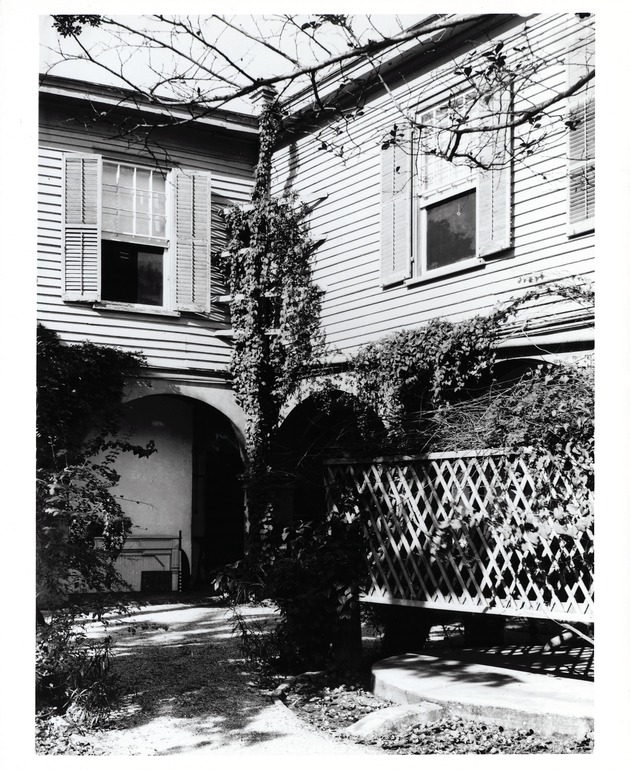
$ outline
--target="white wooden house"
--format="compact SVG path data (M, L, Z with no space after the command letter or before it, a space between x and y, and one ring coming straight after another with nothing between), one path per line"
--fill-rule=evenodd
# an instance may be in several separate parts
M145 463L133 458L121 460L123 480L117 491L134 525L127 547L123 574L134 588L147 587L176 587L179 543L193 578L203 567L242 555L243 529L242 502L237 477L242 469L240 446L243 418L226 380L231 347L223 334L230 327L225 307L214 303L213 296L225 292L212 269L210 251L222 248L222 219L216 212L230 203L248 201L257 149L257 120L249 116L222 111L175 128L154 127L166 121L166 114L138 101L137 95L110 88L46 75L40 84L40 137L38 239L38 321L57 332L66 343L87 341L139 352L147 358L148 378L128 394L127 427L139 441L154 438L158 452ZM130 122L152 125L150 141L125 131Z
M237 476L242 468L239 448L243 419L226 380L230 346L227 308L213 299L224 290L211 265L210 253L220 250L222 233L218 209L230 202L247 202L257 155L257 120L222 110L175 128L151 128L148 143L124 132L130 117L142 114L148 125L161 122L159 110L120 90L47 76L41 82L38 319L68 342L90 340L144 353L150 370L145 385L129 393L128 424L137 440L154 438L159 452L148 460L127 461L120 490L134 525L128 574L139 589L141 573L177 570L173 544L179 537L193 580L207 566L236 558L241 548L242 508ZM274 161L273 192L293 192L306 202L319 201L310 218L313 238L324 240L315 256L315 280L325 291L322 322L335 361L343 361L361 345L398 329L415 327L437 317L459 320L485 311L541 282L594 277L594 81L548 111L577 125L575 131L550 131L528 161L508 162L511 147L525 135L520 129L501 133L495 151L506 156L488 170L450 164L422 151L427 133L407 131L401 111L427 125L439 125L444 105L466 104L467 86L462 70L471 51L525 46L542 62L530 84L514 95L516 107L541 93L565 88L594 66L594 21L582 13L524 17L495 15L408 45L388 58L375 81L364 64L350 66L344 83L333 76L319 94L324 103L337 107L362 105L351 123L300 93L284 105L290 117ZM512 334L501 343L503 359L534 359L581 354L593 348L593 311L550 296L525 310ZM284 423L288 443L325 445L328 425L304 403L293 406ZM317 499L311 477L288 503L296 516L307 515ZM446 250L437 232L443 224L451 233Z
M469 87L462 70L472 49L493 50L500 41L506 51L526 45L545 62L528 89L515 93L515 110L542 94L564 89L594 65L594 21L576 13L528 18L494 15L473 26L420 41L381 68L382 81L366 85L359 67L346 76L363 103L360 114L347 123L319 105L297 104L301 111L276 158L276 191L291 190L307 201L323 199L312 215L313 238L326 240L317 253L315 280L326 290L323 321L329 343L342 355L391 331L421 324L436 316L456 320L482 312L530 287L524 280L542 273L547 282L574 276L592 278L594 244L594 80L571 98L550 109L560 121L580 114L580 130L551 132L527 162L501 162L500 153L509 158L508 142L517 146L525 131L517 129L495 143L492 161L499 167L488 172L461 164L451 164L422 152L421 131L409 136L403 113L432 126L439 124L441 111L465 101ZM554 302L535 308L521 336L506 343L509 348L568 350L593 345L592 317L573 306ZM435 232L438 222L458 220L463 247L438 250ZM340 93L321 91L321 101L342 104L348 82L343 83ZM399 132L398 143L387 143L392 131ZM500 120L502 102L495 102Z
M360 346L397 330L416 328L437 317L457 321L485 313L533 288L567 280L590 281L594 278L594 80L547 110L554 128L533 129L539 140L530 158L517 150L531 136L532 124L493 133L493 140L473 139L471 153L487 169L471 163L450 163L431 154L442 114L464 110L472 87L464 72L472 54L501 50L511 57L520 49L539 65L526 87L495 96L491 106L499 123L507 121L506 102L514 96L514 112L566 90L594 68L594 20L586 14L561 14L530 17L495 15L418 40L386 60L375 79L372 68L360 63L320 87L318 103L312 104L307 93L295 96L282 145L275 156L275 193L293 192L306 202L318 202L310 218L313 238L324 242L316 252L314 280L325 290L322 321L333 360L342 365ZM506 376L536 362L582 357L594 348L593 308L549 294L525 305L500 345L501 369ZM294 486L296 515L323 504L317 490L322 466L304 460L309 447L323 448L316 432L326 433L341 416L328 420L304 402L286 420L285 454L292 444L300 465L286 470L300 479ZM407 116L428 129L411 128ZM574 121L575 130L567 130L567 121Z

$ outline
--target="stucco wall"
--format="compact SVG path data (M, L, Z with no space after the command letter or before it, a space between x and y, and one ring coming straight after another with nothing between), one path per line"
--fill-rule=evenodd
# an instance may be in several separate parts
M121 498L123 508L133 522L132 536L150 535L155 536L176 537L182 530L182 547L188 555L191 551L191 522L193 439L192 404L187 400L157 395L133 401L126 405L126 419L123 425L123 433L129 429L133 443L146 444L150 439L155 442L157 452L148 458L138 458L127 452L119 458L117 468L122 478L115 491Z

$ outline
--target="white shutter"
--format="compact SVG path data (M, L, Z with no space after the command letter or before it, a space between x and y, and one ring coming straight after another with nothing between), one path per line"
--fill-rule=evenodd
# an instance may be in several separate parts
M568 225L570 234L577 234L593 227L595 207L595 110L594 99L590 99L570 110L570 121L573 128L569 130L568 143Z
M490 168L478 171L477 192L477 251L479 256L486 257L505 250L512 246L512 178L511 167L512 145L512 131L509 127L480 135L484 144L480 152L480 160ZM492 111L492 119L499 125L509 120L508 109L512 94L508 91L493 98L488 108Z
M211 273L210 262L211 218L210 195L211 191L210 174L206 172L182 170L175 172L174 219L176 274L176 305L179 310L205 313L210 312L210 279Z
M411 250L411 206L412 202L411 187L411 139L408 135L403 142L389 145L381 151L381 284L386 286L399 282L409 277Z
M63 239L63 281L62 298L67 301L97 301L100 297L100 263L101 241L100 227L101 209L101 157L96 155L67 154L64 158Z
M569 100L567 150L567 222L569 235L576 235L593 229L595 212L595 106L594 91L591 82ZM566 75L567 87L571 87L595 66L594 55L594 30L591 19L574 34L567 52Z

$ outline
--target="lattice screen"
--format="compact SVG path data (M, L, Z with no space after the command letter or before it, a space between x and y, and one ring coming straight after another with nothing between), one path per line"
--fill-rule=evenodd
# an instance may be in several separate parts
M492 451L475 452L441 453L366 461L333 460L326 463L326 479L330 509L351 517L358 514L362 516L369 545L368 557L372 586L365 598L375 602L405 604L445 609L561 619L591 620L593 601L593 574L583 557L592 545L593 531L580 532L576 539L554 535L532 546L529 557L510 548L501 526L521 525L530 511L534 486L525 458ZM461 508L480 514L492 509L491 503L500 494L506 503L507 519L500 523L467 524L454 532L449 524ZM570 485L557 472L551 480L561 497L570 498ZM448 537L448 547L437 548L435 543Z

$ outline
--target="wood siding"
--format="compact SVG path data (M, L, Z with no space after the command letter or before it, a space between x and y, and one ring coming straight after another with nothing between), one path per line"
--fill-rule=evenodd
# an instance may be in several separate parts
M316 255L315 280L326 292L323 308L323 322L329 343L335 352L345 354L362 344L399 329L420 325L437 316L457 320L490 310L493 306L531 288L528 279L542 273L547 283L572 276L593 277L594 234L570 238L567 231L567 187L566 134L561 131L546 140L543 147L525 164L518 162L513 170L512 249L484 261L483 266L443 277L382 287L380 265L381 144L394 124L403 125L392 98L387 94L374 97L349 127L343 158L323 148L338 144L347 129L334 123L281 149L275 157L275 192L294 190L305 203L327 196L310 217L313 239L326 238ZM566 74L564 56L578 21L573 13L560 16L543 16L499 30L495 40L528 41L534 51L557 61L539 74L545 89L564 88ZM455 58L410 77L392 93L401 108L417 111L446 99L452 89L460 90ZM548 299L522 311L532 330L574 328L585 322L584 310L575 304ZM531 92L518 95L525 100L542 87L534 85ZM566 113L566 104L555 108L559 117Z
M95 153L133 163L151 163L151 158L143 148L117 136L114 127L96 124L87 131L80 121L87 107L76 107L71 113L59 100L44 97L41 104L38 192L38 321L59 333L66 342L78 342L88 339L96 343L113 345L145 354L150 366L161 369L193 370L199 372L226 369L231 355L230 343L215 334L228 326L225 306L213 302L210 317L191 314L173 316L95 308L88 304L62 302L62 169L64 153L75 152ZM212 248L219 251L225 239L219 211L231 202L248 201L252 182L252 169L256 158L255 139L225 138L208 129L196 128L165 132L160 137L158 154L167 165L212 172ZM213 269L212 296L225 293L218 274Z

